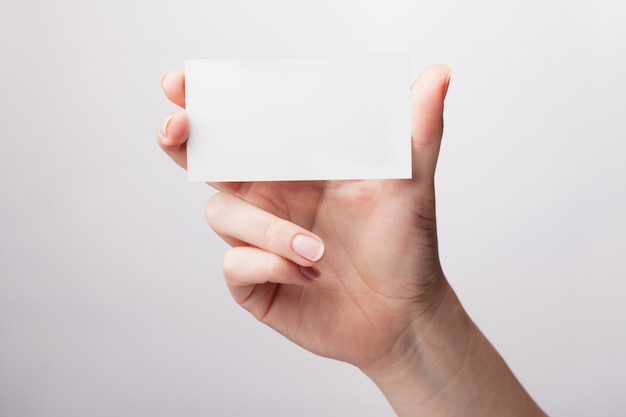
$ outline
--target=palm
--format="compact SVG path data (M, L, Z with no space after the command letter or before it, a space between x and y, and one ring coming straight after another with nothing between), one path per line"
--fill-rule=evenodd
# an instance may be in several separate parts
M246 183L239 186L235 193L258 207L310 230L323 239L327 248L326 255L318 264L322 276L313 286L304 286L267 283L240 289L245 296L238 300L258 318L304 347L319 354L357 363L372 360L389 349L406 323L397 317L413 317L420 314L420 305L414 301L428 288L430 276L415 271L431 271L438 265L434 226L434 207L431 184L420 185L414 181L389 181L309 182L285 183ZM369 346L368 351L351 349L355 346ZM407 271L414 271L412 276Z

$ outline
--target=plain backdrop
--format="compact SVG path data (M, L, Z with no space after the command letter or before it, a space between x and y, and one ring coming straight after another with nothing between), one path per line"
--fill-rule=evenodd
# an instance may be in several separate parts
M441 254L445 272L470 314L504 357L527 389L549 414L556 416L622 416L626 414L626 325L625 210L626 16L622 1L378 1L156 1L110 0L106 2L0 0L0 416L390 416L394 414L376 387L354 367L308 353L256 321L231 300L220 271L221 257L226 248L205 223L203 209L212 189L186 181L186 174L161 153L153 139L160 119L176 108L165 99L158 83L161 71L182 67L185 58L213 58L409 54L413 77L430 64L447 62L454 72L446 104L446 130L436 177Z

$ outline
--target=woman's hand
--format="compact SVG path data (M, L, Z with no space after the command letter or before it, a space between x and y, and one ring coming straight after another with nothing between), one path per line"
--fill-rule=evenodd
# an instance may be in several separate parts
M492 404L483 397L467 397L467 381L480 391L507 399L506 393L531 401L496 353L468 318L446 281L439 262L435 214L434 176L442 135L444 101L450 78L449 67L442 65L426 69L411 87L412 179L398 180L215 183L211 185L220 191L208 202L206 213L209 224L232 248L226 253L223 263L224 275L234 299L258 319L310 351L357 365L379 385L400 415L444 415L460 406L463 415L471 415L471 404L477 405L478 415L486 415ZM184 168L186 164L187 119L183 111L164 118L157 135L159 144L174 161ZM161 84L170 101L185 108L183 71L171 71L162 75ZM495 359L502 363L492 372L484 373L480 365ZM512 381L514 389L502 391L501 379L491 382L489 374ZM495 402L494 415L506 415L511 405ZM480 379L476 372L489 376Z
M220 191L208 203L206 212L209 223L233 248L225 255L223 266L227 282L235 300L260 320L309 350L367 368L387 359L405 332L416 323L426 322L437 308L446 286L438 260L433 179L443 127L443 103L450 75L448 66L436 66L425 71L411 88L413 180L223 183L213 185ZM187 121L183 112L165 118L158 135L159 143L175 162L184 167ZM184 107L184 74L178 71L164 74L162 84L166 94L175 104Z

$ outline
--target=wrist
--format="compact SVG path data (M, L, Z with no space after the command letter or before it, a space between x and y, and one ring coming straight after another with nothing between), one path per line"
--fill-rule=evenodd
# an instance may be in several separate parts
M433 303L429 312L414 319L402 334L387 356L362 371L377 384L399 416L439 415L431 412L435 403L445 390L446 386L461 370L468 354L472 324L453 291L444 278L437 303Z
M502 416L541 416L545 415L528 395L499 355L468 316L447 281L443 279L443 289L438 303L434 305L429 316L416 318L401 336L391 352L384 359L362 370L367 375L379 386L399 416L447 416L451 415Z

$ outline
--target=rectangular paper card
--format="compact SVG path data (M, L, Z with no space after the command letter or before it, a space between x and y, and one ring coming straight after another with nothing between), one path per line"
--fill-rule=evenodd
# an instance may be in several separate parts
M189 134L187 150L189 180L210 182L411 178L411 166L409 62L407 56L359 56L353 57L235 59L186 60L185 65L186 109L189 121Z

